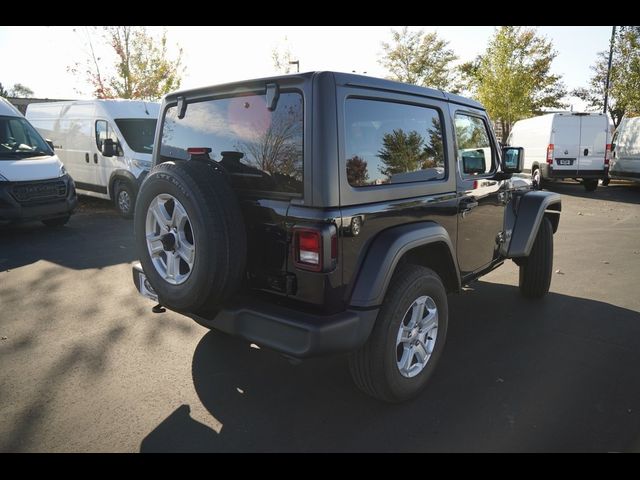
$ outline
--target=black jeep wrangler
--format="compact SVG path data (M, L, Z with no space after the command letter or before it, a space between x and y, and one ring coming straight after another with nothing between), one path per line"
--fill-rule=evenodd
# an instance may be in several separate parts
M164 100L155 139L154 167L141 186L135 209L136 244L141 263L133 266L134 283L141 293L169 309L185 314L204 326L240 336L294 358L349 352L351 372L357 386L372 396L395 403L417 395L432 374L445 344L448 322L447 295L511 259L520 266L520 291L528 298L547 294L552 274L553 234L559 226L560 195L518 187L513 174L521 171L524 153L521 148L499 148L484 108L475 101L435 90L362 76L329 72L315 72L241 82L169 94Z

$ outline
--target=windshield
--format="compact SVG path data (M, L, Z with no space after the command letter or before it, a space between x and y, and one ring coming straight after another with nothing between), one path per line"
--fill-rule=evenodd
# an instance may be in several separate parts
M116 119L115 121L126 142L133 151L140 153L152 153L157 119L143 119L135 118L133 119Z
M12 160L40 156L49 156L54 154L48 145L26 119L20 117L6 116L0 116L0 160Z

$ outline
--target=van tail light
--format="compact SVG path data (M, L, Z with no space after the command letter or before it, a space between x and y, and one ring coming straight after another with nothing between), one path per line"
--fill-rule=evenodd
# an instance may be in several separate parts
M605 155L604 162L605 168L609 167L611 156L611 144L606 144Z
M319 272L332 270L336 266L338 245L337 238L337 232L335 226L324 226L320 228L298 227L293 227L293 258L295 266L301 269Z
M546 159L548 165L552 165L553 163L554 148L554 144L549 144L547 148L547 152Z

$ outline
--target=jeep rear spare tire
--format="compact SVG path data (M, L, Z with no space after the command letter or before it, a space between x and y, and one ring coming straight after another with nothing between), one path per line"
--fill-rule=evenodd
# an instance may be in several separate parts
M175 310L194 313L202 313L214 310L238 289L244 274L246 257L246 234L238 201L224 171L212 162L188 161L162 163L152 169L140 189L136 203L134 225L137 252L148 281L156 292L160 303Z

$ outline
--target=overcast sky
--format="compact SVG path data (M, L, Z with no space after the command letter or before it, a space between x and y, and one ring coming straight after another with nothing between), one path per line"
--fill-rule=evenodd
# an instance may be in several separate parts
M383 77L386 73L379 63L382 41L389 39L390 27L379 26L305 27L167 27L169 42L173 47L177 42L184 50L183 61L187 68L181 87L190 88L274 74L271 54L274 48L288 45L294 55L300 62L301 71L325 70L366 72L370 75ZM0 57L2 61L0 81L6 89L18 82L31 88L38 98L89 98L91 90L84 80L68 73L67 66L82 58L84 47L84 27L39 27L0 27ZM553 65L553 72L561 74L569 89L585 85L590 75L589 67L594 61L597 52L608 49L611 26L538 27L538 32L550 38L559 54ZM462 61L467 61L484 51L495 27L458 27L426 26L409 28L435 31L448 42ZM575 98L570 98L576 110L582 109L583 103Z

